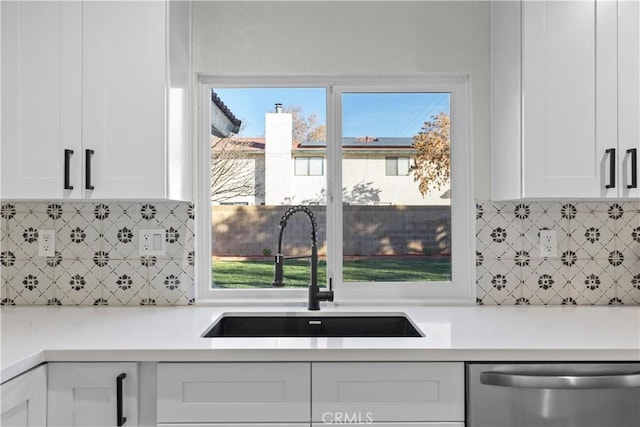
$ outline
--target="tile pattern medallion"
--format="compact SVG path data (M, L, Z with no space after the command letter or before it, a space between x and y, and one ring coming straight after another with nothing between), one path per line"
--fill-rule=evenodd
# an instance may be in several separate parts
M2 271L2 305L188 305L194 302L194 239L193 206L187 203L79 203L58 202L54 203L3 203L0 208L1 232L0 260ZM141 257L138 253L138 230L162 228L166 230L167 252L165 256ZM55 257L38 257L38 232L41 228L56 230Z
M493 305L510 304L537 305L640 305L640 202L536 202L516 203L476 202L476 275L478 304ZM539 232L544 229L556 230L558 248L557 257L541 258L539 250Z
M53 203L0 203L0 260L2 305L186 305L194 302L194 238L193 205L186 203L86 203L57 202ZM640 202L491 202L477 201L476 206L476 276L478 305L640 305ZM166 230L167 255L163 256L140 257L137 250L138 229L162 228ZM45 258L37 256L38 231L42 229L56 229L56 255ZM539 233L542 228L556 230L558 247L557 257L546 258L539 255Z

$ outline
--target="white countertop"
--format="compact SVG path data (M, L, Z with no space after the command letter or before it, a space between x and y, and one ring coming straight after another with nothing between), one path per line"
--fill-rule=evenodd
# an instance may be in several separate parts
M319 314L330 312L405 312L426 336L419 338L200 338L205 329L223 313L244 311L285 312L308 312L304 307L241 307L192 306L188 307L1 307L1 380L5 381L43 362L62 361L390 361L535 361L543 360L571 361L640 361L640 307L553 306L445 307L324 307Z

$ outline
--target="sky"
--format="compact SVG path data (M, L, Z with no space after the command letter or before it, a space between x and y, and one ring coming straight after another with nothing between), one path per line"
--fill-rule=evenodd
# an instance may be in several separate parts
M436 114L442 112L449 113L450 97L448 93L344 93L343 98L343 137L412 137L420 131L423 123ZM243 123L239 137L264 137L264 113L275 111L275 104L280 103L285 107L300 106L305 115L316 114L320 123L326 123L326 93L324 88L227 88L214 90L231 111Z

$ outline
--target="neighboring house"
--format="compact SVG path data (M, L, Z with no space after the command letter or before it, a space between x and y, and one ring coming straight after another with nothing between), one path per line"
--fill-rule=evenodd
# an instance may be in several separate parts
M272 205L295 204L326 204L326 175L327 167L325 142L307 142L296 145L292 140L292 117L290 113L266 113L265 138L229 138L225 144L217 138L212 138L214 169L215 176L215 158L219 160L219 175L225 168L229 175L223 180L230 188L244 186L246 193L241 194L220 190L212 196L212 204L261 204ZM450 205L448 185L423 197L418 190L418 183L414 181L410 168L416 151L412 146L413 138L380 138L366 136L343 139L343 203L357 205ZM222 159L232 163L223 168Z
M264 138L224 138L212 137L212 173L211 182L212 204L223 205L264 205L264 191L265 145Z

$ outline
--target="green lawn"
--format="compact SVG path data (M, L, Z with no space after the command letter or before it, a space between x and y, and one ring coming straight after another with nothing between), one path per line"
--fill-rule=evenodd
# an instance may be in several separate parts
M404 282L435 281L450 281L450 257L398 257L380 257L348 259L344 260L344 273L345 281L355 281L362 282L373 281L377 282L392 281ZM215 288L270 288L273 277L273 257L263 259L233 260L214 259L212 265L212 275ZM286 260L284 268L285 283L287 287L306 287L309 283L309 260ZM326 283L326 264L325 260L320 260L318 268L318 281L321 285Z

